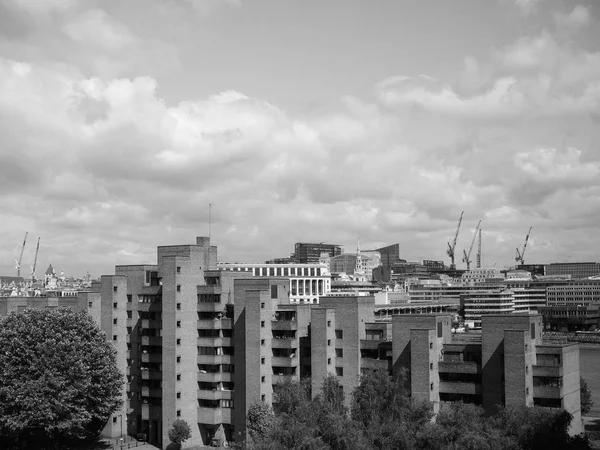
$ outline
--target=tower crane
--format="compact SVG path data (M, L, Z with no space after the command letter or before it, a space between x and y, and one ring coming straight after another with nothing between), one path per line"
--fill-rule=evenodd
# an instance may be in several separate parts
M20 256L18 260L15 258L15 262L16 264L15 268L17 269L17 276L20 277L20 272L22 259L27 239L28 233L29 232L26 232L24 240L20 254Z
M32 265L31 281L32 283L36 281L35 271L36 269L38 255L40 242L40 237L38 237L37 245L36 250L33 266Z
M532 228L531 226L526 236L522 251L519 251L518 247L517 249L516 247L516 256L515 260L516 262L520 262L521 265L524 265L524 259L525 253Z
M481 220L480 220L477 225L473 237L468 253L467 253L465 249L463 249L463 257L462 261L466 263L467 265L467 270L470 270L471 261L470 258L478 233L481 224Z
M450 268L453 269L456 267L454 261L455 249L458 235L464 212L465 211L462 211L459 219L457 227L452 244L448 243L448 246L447 253L451 260Z
M476 266L477 268L481 268L482 250L481 239L481 235L482 231L480 227L478 235L478 250L476 258Z

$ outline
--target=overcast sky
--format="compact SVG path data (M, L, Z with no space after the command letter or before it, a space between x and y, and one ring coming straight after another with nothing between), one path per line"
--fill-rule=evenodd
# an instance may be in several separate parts
M364 249L400 242L402 257L411 260L429 259L449 261L444 249L454 233L461 210L465 213L456 253L469 246L477 220L483 220L483 265L501 267L514 264L515 247L522 246L528 227L534 226L525 262L599 260L600 239L600 2L596 0L378 0L178 0L0 0L0 274L12 274L25 231L30 232L22 269L29 275L37 236L41 236L38 276L50 262L69 276L112 274L116 264L155 263L157 245L195 243L195 236L207 234L208 204L212 202L212 237L222 261L258 261L290 254L296 241L339 243L354 251L358 237Z

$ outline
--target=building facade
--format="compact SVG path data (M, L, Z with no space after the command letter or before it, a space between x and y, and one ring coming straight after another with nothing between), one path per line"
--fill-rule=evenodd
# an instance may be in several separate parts
M548 276L569 275L574 279L591 277L600 275L600 263L592 262L577 262L573 263L553 263L545 265L545 271L544 275Z
M315 243L295 243L295 250L292 256L293 261L297 263L310 264L318 263L322 253L326 253L331 257L340 256L343 252L343 247L335 244Z
M290 284L290 301L293 303L310 303L315 304L319 302L319 297L328 294L331 290L331 277L325 264L271 264L249 263L218 263L218 270L238 272L238 273L247 272L251 273L253 277L266 278L270 278L279 277L287 279Z

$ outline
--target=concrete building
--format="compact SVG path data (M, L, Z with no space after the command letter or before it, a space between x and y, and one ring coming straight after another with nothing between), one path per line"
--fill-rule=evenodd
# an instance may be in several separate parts
M318 303L320 296L328 294L331 290L331 277L325 265L321 264L271 264L249 263L218 263L219 270L241 272L249 272L255 277L269 278L278 277L284 278L288 280L290 284L290 301L293 303Z
M295 243L295 250L291 258L297 263L310 264L318 263L322 253L326 253L331 257L340 256L343 252L343 247L335 244L315 243Z
M412 397L432 402L436 411L448 403L459 401L481 405L487 414L496 413L496 405L509 406L535 406L553 408L563 408L575 416L569 433L576 434L582 432L579 391L579 344L542 340L542 317L538 315L512 314L508 315L488 315L482 318L482 334L452 334L450 329L451 317L447 315L399 315L393 317L393 370L408 369L408 384Z
M514 313L538 313L542 307L545 307L547 303L547 294L545 288L512 288L514 299Z
M600 263L592 262L577 262L573 263L553 263L545 265L545 276L570 275L574 279L591 277L600 275Z
M496 283L500 282L505 278L503 274L500 269L494 268L474 268L462 274L461 278L463 283L469 285L474 285L484 283Z
M600 329L600 303L596 303L585 306L569 305L563 305L545 306L538 309L543 318L545 329L559 331L590 331Z
M500 289L496 290L482 290L474 291L461 295L460 300L460 314L464 319L465 324L469 324L472 328L479 329L482 325L482 318L487 315L508 314L512 314L515 310L515 304L513 291L506 289Z
M558 285L551 285L547 287L547 306L586 306L591 304L600 302L600 280L587 280L582 279Z
M78 312L87 310L87 304L76 296L68 296L43 296L30 297L14 296L0 297L0 317L5 316L13 312L19 313L27 308L42 309L48 309L60 307L68 307Z

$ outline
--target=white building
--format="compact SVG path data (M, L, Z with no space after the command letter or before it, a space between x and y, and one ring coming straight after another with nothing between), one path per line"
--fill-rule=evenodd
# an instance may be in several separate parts
M328 295L331 291L331 277L325 264L280 264L246 263L218 263L218 270L247 272L251 272L254 277L280 277L289 279L290 283L290 303L311 303L315 304L319 302L319 296Z

